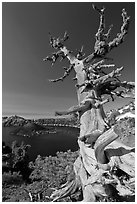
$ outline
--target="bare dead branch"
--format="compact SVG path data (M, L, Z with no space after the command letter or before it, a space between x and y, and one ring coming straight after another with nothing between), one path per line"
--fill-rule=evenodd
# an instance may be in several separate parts
M101 74L107 75L107 73L102 70L105 68L110 68L116 66L113 64L103 64L103 65L100 63L104 61L102 60L100 61L89 68L89 70L87 70L87 73L89 77L89 79L93 78L93 74L97 75L96 78L100 78L97 76Z
M110 68L116 66L113 64L101 64L106 60L104 59L99 61L98 62L93 64L93 63L86 64L84 65L84 69L83 69L86 73L87 79L88 81L93 80L99 79L98 78L102 75L100 74L107 75L107 73L102 69L106 68Z
M107 33L105 34L104 35L107 40L109 39L111 30L112 30L113 25L110 25L110 26Z
M108 68L114 67L116 65L114 64L103 64L105 65L100 65L100 67L97 67L97 69Z
M119 46L124 40L125 37L128 31L129 23L129 21L130 17L128 16L126 11L125 10L124 8L122 11L123 23L121 27L121 32L116 35L118 36L114 39L112 40L114 41L109 42L109 51L115 47Z
M59 38L52 37L52 36L49 32L50 37L50 41L49 41L51 46L56 49L59 49L64 46L63 43L64 42L68 39L69 39L69 36L67 32L66 31L63 37L64 38L57 37Z
M82 60L82 59L85 55L85 53L83 53L83 45L79 51L78 49L78 52L76 56L76 57L78 60Z
M55 114L58 115L67 115L82 111L85 109L89 109L89 105L90 107L89 103L90 102L84 104L83 102L83 104L74 106L65 111L56 111Z
M100 102L100 105L103 105L109 102L109 98L106 99Z
M52 202L54 202L62 198L69 196L73 194L78 190L79 186L77 180L76 179L72 181L68 184L68 185L61 189L57 190L51 194L50 199L52 199Z
M53 66L55 62L56 62L59 57L61 57L61 60L65 59L66 57L62 51L60 50L58 51L54 53L53 52L51 56L48 56L42 60L45 61L50 61L52 65Z
M97 11L100 15L103 13L104 13L105 7L104 7L101 9L100 9L93 4L92 5L93 9Z
M114 129L112 128L102 134L97 140L94 147L95 151L95 155L98 162L102 164L107 163L107 159L105 154L104 151L105 147L111 143L119 137L119 135L115 133Z
M118 46L123 42L126 35L128 31L129 24L129 20L130 18L127 14L127 13L124 8L122 11L122 13L123 23L121 27L120 33L117 34L117 37L110 42L108 42L108 37L109 39L111 28L112 30L112 24L110 27L107 33L106 34L104 33L105 27L105 21L104 12L104 8L102 9L101 10L94 6L92 7L99 12L100 16L100 23L98 31L95 36L96 40L94 48L94 52L84 59L83 60L84 63L86 63L92 62L96 59L101 58L105 58L106 54L108 54L113 48Z
M58 37L58 38L53 37L49 32L50 38L50 40L49 40L51 47L55 48L53 49L58 49L58 51L54 53L50 56L48 56L42 60L45 61L50 61L52 66L53 66L56 61L59 57L61 58L60 61L61 61L66 58L70 61L71 64L73 64L72 60L73 61L74 59L78 59L71 54L73 52L69 50L64 46L63 42L64 43L69 37L67 33L66 31L63 37L63 38ZM83 48L81 48L80 52L79 50L79 55L83 53L82 52Z
M88 70L90 73L93 69L94 70L101 66L101 64L106 60L102 59L104 60L101 60L93 64L94 63L90 63L87 65L85 65L85 70Z
M54 80L50 79L49 81L51 82L55 82L62 81L69 75L72 70L74 66L75 65L70 65L70 66L65 72L63 76L57 79L52 79Z
M94 85L98 83L98 84L106 82L107 80L111 78L118 77L121 75L119 74L121 70L122 72L123 68L123 67L120 68L116 68L118 69L114 70L110 73L95 80L93 82Z
M77 77L75 77L73 78L71 79L75 81L77 80Z

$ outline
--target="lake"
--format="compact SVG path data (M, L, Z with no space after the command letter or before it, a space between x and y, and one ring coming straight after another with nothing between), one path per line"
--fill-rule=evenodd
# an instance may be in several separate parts
M10 133L11 132L17 129L17 127L2 127L2 141L5 141L6 145L7 145L11 146L12 142L16 140L19 145L23 140L25 144L27 144L31 145L31 147L28 151L30 161L34 160L37 156L37 155L46 156L50 156L48 155L55 156L57 151L67 151L69 148L72 152L73 151L79 150L78 149L77 139L79 135L79 130L78 128L64 127L56 127L56 133L49 133L38 135L34 135L30 137L18 136L13 134L12 136Z

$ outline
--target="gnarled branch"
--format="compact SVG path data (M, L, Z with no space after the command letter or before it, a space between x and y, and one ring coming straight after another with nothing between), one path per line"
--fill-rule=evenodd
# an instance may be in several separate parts
M105 28L105 21L104 12L104 8L102 9L98 9L97 7L93 6L93 8L99 12L100 16L100 23L98 31L96 34L96 40L94 48L94 52L84 59L83 58L83 63L88 63L94 61L96 59L101 58L105 58L106 54L108 54L113 48L118 46L123 42L126 35L128 31L129 24L129 20L130 18L127 14L127 12L123 8L122 13L123 23L121 27L120 33L118 33L116 38L112 39L114 40L110 42L108 42L109 35L110 37L110 32L112 28L112 26L111 25L106 35L104 32Z
M95 151L95 155L98 162L102 164L104 164L108 162L108 161L104 152L105 147L111 143L119 137L119 135L114 132L114 128L113 128L111 129L110 129L101 135L97 140L94 146Z
M65 59L66 57L62 51L60 50L54 53L50 56L48 56L42 60L45 61L50 61L52 66L53 66L55 62L56 62L59 57L61 57L61 60Z
M122 74L118 74L123 70L123 67L119 68L116 68L118 69L114 70L110 73L95 80L93 82L94 85L97 84L103 83L102 84L108 80L108 79L116 77L118 77Z
M71 66L67 69L64 70L66 70L63 76L57 79L51 79L48 81L52 82L55 82L62 81L69 75L73 68L73 65L69 65Z
M64 46L63 43L64 42L69 39L69 36L67 32L66 31L63 37L64 38L57 37L59 38L52 37L52 36L49 32L50 37L50 41L49 41L51 46L56 49L59 49Z
M123 24L122 24L121 28L121 32L116 35L118 36L114 39L112 40L114 41L109 42L109 51L115 47L119 46L124 40L125 37L128 31L129 23L129 21L130 17L128 16L126 11L124 10L126 9L122 9Z

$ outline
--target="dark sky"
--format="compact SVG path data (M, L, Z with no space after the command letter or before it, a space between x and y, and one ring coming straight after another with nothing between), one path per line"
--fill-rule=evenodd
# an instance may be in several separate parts
M84 44L84 52L88 55L92 52L95 40L94 36L97 31L99 23L99 16L97 12L92 9L92 3L85 2L53 2L3 2L2 5L2 66L2 105L3 115L10 115L15 114L28 117L33 116L38 117L53 114L55 110L63 110L77 104L77 98L74 83L71 79L75 76L73 72L64 82L53 83L49 83L48 79L59 77L63 75L63 66L69 66L68 61L58 62L52 67L51 67L49 62L46 63L41 60L51 53L55 51L50 47L49 42L48 33L49 31L55 36L63 35L67 30L71 38L66 42L66 46L76 54L76 49L79 49ZM109 53L109 57L113 57L115 64L119 67L124 66L123 74L121 78L123 80L134 81L135 73L135 29L134 20L135 12L134 3L114 2L107 3L100 2L102 3L95 3L98 7L105 6L106 10L106 30L110 24L113 24L112 35L111 39L113 39L120 30L120 28L122 21L121 12L122 8L126 9L131 18L129 32L124 43ZM127 100L119 100L116 104L112 103L108 104L106 109L113 108L119 104L120 106L127 102Z

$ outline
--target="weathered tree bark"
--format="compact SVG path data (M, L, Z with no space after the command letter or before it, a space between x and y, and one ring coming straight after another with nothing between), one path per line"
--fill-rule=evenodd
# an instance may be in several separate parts
M105 27L104 20L104 8L100 10L94 6L94 9L98 11L100 15L100 25L96 37L94 52L83 60L81 58L82 54L80 53L75 58L71 53L63 44L66 39L67 33L62 39L58 38L56 39L51 36L50 42L52 47L59 50L54 56L45 58L53 63L54 63L58 57L66 57L70 63L70 67L66 71L63 77L50 81L55 82L65 79L72 69L75 69L77 84L78 105L70 108L68 111L56 112L56 114L63 115L71 114L75 112L79 112L80 126L80 134L78 139L78 143L80 150L79 156L74 164L74 169L76 177L75 180L62 186L51 195L51 199L55 201L66 196L73 194L79 189L81 188L83 193L83 202L95 202L97 197L104 197L108 195L105 189L107 184L111 185L116 188L120 195L124 196L127 195L134 195L134 189L133 185L135 176L134 173L135 168L134 163L134 149L123 144L117 140L120 134L115 126L111 127L107 122L105 113L103 107L105 103L109 102L109 99L103 99L103 94L111 95L112 99L114 100L113 96L117 96L124 97L123 92L114 92L117 88L121 87L127 90L134 88L134 83L130 82L121 82L118 77L119 77L123 67L116 69L109 73L102 72L104 67L110 68L116 65L108 65L102 64L105 60L105 56L112 48L116 47L123 42L123 40L127 32L129 22L129 18L125 10L122 11L123 23L121 28L121 32L112 42L108 43L108 40L111 29L111 27L105 35L104 31ZM119 179L118 176L113 173L114 168L120 169L129 176L129 180L123 184ZM102 58L104 59L93 64L93 61L98 59Z

